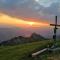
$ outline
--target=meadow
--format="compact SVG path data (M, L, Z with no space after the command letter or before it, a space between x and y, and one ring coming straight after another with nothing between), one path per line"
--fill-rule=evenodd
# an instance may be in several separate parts
M60 52L55 52L54 54L54 52L51 54L47 52L44 53L40 55L36 58L32 58L31 55L33 53L47 47L49 44L53 44L53 42L49 40L42 40L44 41L35 42L24 44L17 45L13 46L0 46L0 60L57 60L59 59L60 60L59 56L60 58ZM60 46L60 42L58 42L59 47ZM55 58L56 59L54 59L54 58Z

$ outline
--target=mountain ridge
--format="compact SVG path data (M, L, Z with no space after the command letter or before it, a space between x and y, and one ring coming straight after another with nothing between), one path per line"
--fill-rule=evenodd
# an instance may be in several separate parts
M30 37L25 37L21 36L15 37L9 40L1 42L0 45L11 45L20 44L33 42L44 40L47 39L42 36L38 34L34 33L32 33Z

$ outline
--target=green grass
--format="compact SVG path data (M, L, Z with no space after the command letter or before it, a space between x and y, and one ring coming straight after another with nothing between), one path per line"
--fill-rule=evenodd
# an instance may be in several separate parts
M56 52L48 53L48 52L44 54L42 54L37 58L40 60L60 60L60 51L54 51Z
M36 60L30 56L31 53L32 55L32 53L44 48L47 47L48 43L49 44L53 42L46 40L44 41L36 42L24 44L13 46L0 46L0 60ZM40 56L45 58L43 59L45 60L48 54L44 54L44 56L42 55ZM40 58L39 57L39 59L40 59Z

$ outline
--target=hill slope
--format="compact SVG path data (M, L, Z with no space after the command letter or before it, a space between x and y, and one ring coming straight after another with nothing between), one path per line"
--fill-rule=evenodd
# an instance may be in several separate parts
M30 54L41 49L46 47L49 43L49 41L39 41L41 42L36 42L32 43L24 44L12 46L0 46L0 60L33 60L33 58L29 56Z
M0 46L0 60L60 60L60 52L54 53L54 52L50 54L51 53L44 53L40 55L37 59L32 58L31 55L32 53L40 50L46 47L47 47L48 44L53 43L47 40L44 41L36 42L31 43L23 44L12 46ZM60 46L60 42L58 42L59 47Z

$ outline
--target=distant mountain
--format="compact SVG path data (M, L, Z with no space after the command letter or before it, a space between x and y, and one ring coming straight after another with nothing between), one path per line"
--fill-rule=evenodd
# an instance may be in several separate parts
M31 34L31 32L26 30L24 30L18 27L0 27L0 42L5 41L17 36L21 36L19 35L23 36Z
M32 38L34 40L40 40L45 39L45 38L38 34L34 33L33 32L30 38Z
M9 40L1 42L0 45L12 45L25 43L35 42L36 41L45 40L45 38L38 34L34 33L31 33L33 34L29 37L25 37L21 36L15 37Z

